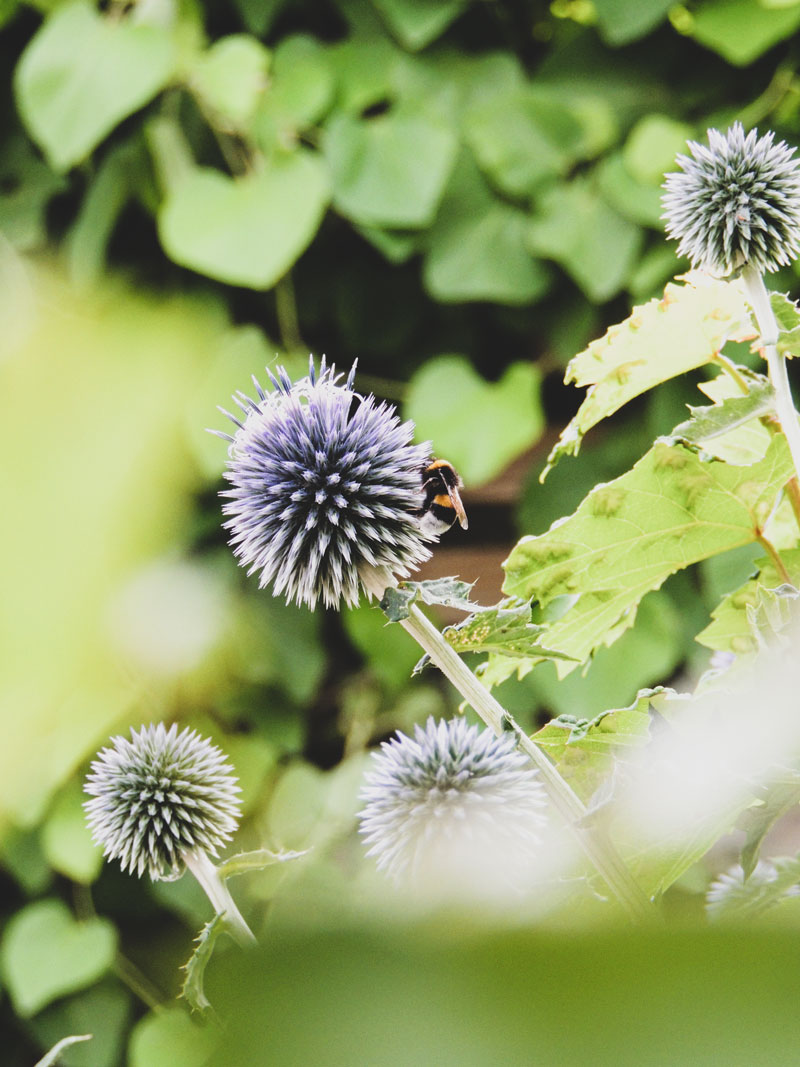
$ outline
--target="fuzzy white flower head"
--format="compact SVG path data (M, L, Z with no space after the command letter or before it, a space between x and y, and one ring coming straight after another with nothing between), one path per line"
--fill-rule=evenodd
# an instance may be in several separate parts
M172 880L184 873L186 852L203 852L213 857L235 831L239 816L239 788L222 751L189 727L179 731L175 723L167 730L162 723L131 730L131 740L116 736L92 764L84 788L91 798L84 805L94 842L102 846L106 859L119 859L122 869L141 876L146 870L153 880Z
M678 254L688 256L693 265L719 276L733 275L748 265L758 272L771 272L789 263L797 256L800 245L800 163L785 142L774 143L774 133L768 132L759 138L755 129L746 134L738 121L724 134L714 129L707 130L708 147L689 141L690 156L679 155L676 162L683 170L665 176L663 204L668 236L679 240Z
M313 609L320 599L327 608L357 603L366 568L405 577L431 554L419 530L417 511L422 503L421 474L430 459L429 445L412 445L413 423L400 421L393 407L353 392L353 369L345 382L323 360L318 373L311 362L309 376L293 383L282 367L271 378L273 390L267 394L256 381L257 401L241 394L234 398L244 414L241 420L226 412L238 428L233 436L219 434L230 442L227 478L232 487L223 493L231 546L248 573L260 572L260 586L271 585L273 593Z
M378 867L398 881L430 893L476 899L502 895L531 883L545 823L545 794L537 774L524 755L515 750L513 736L496 737L490 730L468 725L464 718L437 722L430 718L424 728L417 725L413 739L400 732L373 755L373 769L367 773L361 796L366 803L359 816L369 855L376 857Z

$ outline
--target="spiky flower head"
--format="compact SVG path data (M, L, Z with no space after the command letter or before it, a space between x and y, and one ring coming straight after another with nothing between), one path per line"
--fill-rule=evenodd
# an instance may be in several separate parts
M84 788L91 798L84 805L95 844L102 845L106 859L119 859L122 869L141 876L146 870L153 880L171 880L183 874L187 852L202 852L213 857L237 827L239 815L239 788L222 751L191 728L166 727L162 723L131 730L131 740L116 735L92 764Z
M421 474L430 459L429 445L412 445L413 423L400 421L393 407L353 392L354 367L345 381L323 360L318 373L311 361L309 376L293 383L283 367L269 375L274 388L267 394L254 378L258 400L239 394L234 398L244 414L241 420L229 415L238 428L230 440L227 478L232 487L221 494L229 499L223 509L233 551L250 574L260 571L260 587L271 584L273 593L313 609L319 599L329 608L358 602L364 568L376 568L403 577L430 555L418 528L417 510L421 503Z
M774 271L797 256L800 243L800 172L794 149L781 142L775 145L773 131L759 138L756 129L745 134L741 123L737 122L724 134L712 128L707 131L708 147L689 141L690 156L678 155L677 162L683 171L667 174L664 186L666 190L662 201L668 236L679 240L678 254L688 256L694 265L719 276L735 275L747 264L759 273Z
M361 832L379 867L397 880L423 887L480 895L514 887L529 873L540 844L544 822L545 793L536 772L514 746L513 736L496 737L492 731L468 724L464 718L437 722L430 717L424 727L416 726L413 739L400 732L376 752L361 795L365 805L359 816Z

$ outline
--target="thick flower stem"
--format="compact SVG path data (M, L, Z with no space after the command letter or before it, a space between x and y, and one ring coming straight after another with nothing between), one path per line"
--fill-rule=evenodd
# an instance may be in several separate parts
M199 851L187 852L182 856L187 866L207 895L216 913L222 915L224 923L233 937L244 947L256 945L256 939L237 907L227 887L219 875L218 871L205 852Z
M788 443L796 473L800 476L800 426L791 393L785 361L777 349L779 330L761 273L747 266L742 273L746 293L751 304L760 333L765 358L767 363L769 377L775 393L776 414Z
M655 909L636 882L623 860L600 827L588 825L586 807L550 761L484 686L416 605L412 605L408 619L400 620L402 625L481 718L498 736L510 731L514 733L518 748L528 756L537 768L552 804L575 834L586 854L617 898L637 920L656 915ZM361 575L370 594L380 600L389 581L378 573Z

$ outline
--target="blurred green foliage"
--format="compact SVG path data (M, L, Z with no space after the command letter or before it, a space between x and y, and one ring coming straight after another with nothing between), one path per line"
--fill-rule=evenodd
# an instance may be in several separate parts
M236 1063L255 1062L244 1041L284 1062L478 1063L546 1058L618 1063L786 1060L780 1028L759 1029L753 987L765 991L762 1021L788 1005L796 983L785 940L673 942L588 936L539 944L475 934L472 948L392 945L378 932L292 941L297 920L337 902L336 918L385 907L385 888L363 862L353 820L367 745L457 703L432 672L407 681L419 653L407 636L365 607L334 617L288 608L244 579L224 546L218 502L225 447L203 430L224 425L214 407L278 359L297 372L313 350L347 366L358 357L360 386L397 401L475 490L522 456L528 473L511 515L479 494L468 543L508 553L517 535L539 533L576 506L596 481L618 478L699 401L689 382L668 383L592 433L579 460L565 459L542 487L534 475L578 403L558 385L567 360L637 303L658 295L678 265L660 230L659 185L686 138L736 117L800 141L796 0L552 0L233 0L0 1L0 529L0 884L4 889L0 1018L6 1065L28 1065L66 1034L94 1034L61 1054L66 1067L205 1063L215 1041L181 1010L149 1011L175 997L193 933L208 919L207 903L191 884L148 886L101 867L80 815L80 784L90 758L111 733L158 718L189 720L228 751L242 781L246 816L239 847L314 848L319 861L242 876L235 884L245 910L270 908L269 936L285 937L272 960L222 959L221 1003L235 1013ZM635 627L596 656L587 674L558 681L552 663L497 692L528 727L557 714L587 720L612 707L623 719L638 688L663 681L699 652L693 640L717 597L745 583L754 554L748 546L668 582L642 604ZM733 594L704 636L709 647L728 648L742 625L743 601ZM633 1026L616 1009L627 987L651 1007ZM550 991L585 990L581 1011L542 993L542 973ZM462 1020L487 982L494 993L470 1028ZM539 1028L517 1031L521 1013ZM776 287L795 287L789 270Z

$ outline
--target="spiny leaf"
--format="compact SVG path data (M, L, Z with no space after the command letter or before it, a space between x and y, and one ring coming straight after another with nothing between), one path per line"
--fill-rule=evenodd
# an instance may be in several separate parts
M185 975L181 991L193 1011L206 1012L212 1005L204 993L204 972L213 952L215 943L219 935L225 928L223 914L217 913L201 930L195 940L197 947L183 968Z
M540 536L522 538L505 562L505 593L525 599L534 597L544 606L560 597L568 597L569 608L548 630L547 647L583 661L601 644L610 644L634 622L636 606L645 593L660 586L669 575L716 553L755 541L771 514L776 496L794 472L784 438L776 435L762 461L745 468L702 457L685 445L673 445L661 440L624 476L595 488L573 515ZM562 663L556 665L563 676L571 667Z
M270 866L286 862L306 855L311 850L274 852L266 849L261 849L244 853L240 853L231 857L218 866L219 876L224 880L234 876L256 870L263 870Z
M577 414L567 426L550 455L541 480L563 454L577 455L585 432L635 397L663 382L712 360L728 339L755 336L740 283L718 281L699 274L686 275L686 284L668 283L663 297L634 308L630 316L572 359L564 381L591 387Z
M474 583L466 583L451 577L417 582L402 582L396 587L387 587L379 605L391 622L396 622L408 618L411 605L418 601L431 605L437 605L451 607L465 611L472 611L476 605L468 597Z
M549 657L552 653L536 639L547 631L548 626L535 624L531 620L532 605L528 602L520 602L513 598L507 598L495 606L480 609L462 622L444 629L443 634L450 645L458 652L495 652L503 655ZM555 653L556 658L565 658L563 653Z
M800 856L777 859L769 863L762 861L757 865L750 876L746 878L741 868L737 868L719 877L709 890L707 898L707 913L713 920L726 919L740 920L757 916L789 896L798 895L798 884L800 880Z

